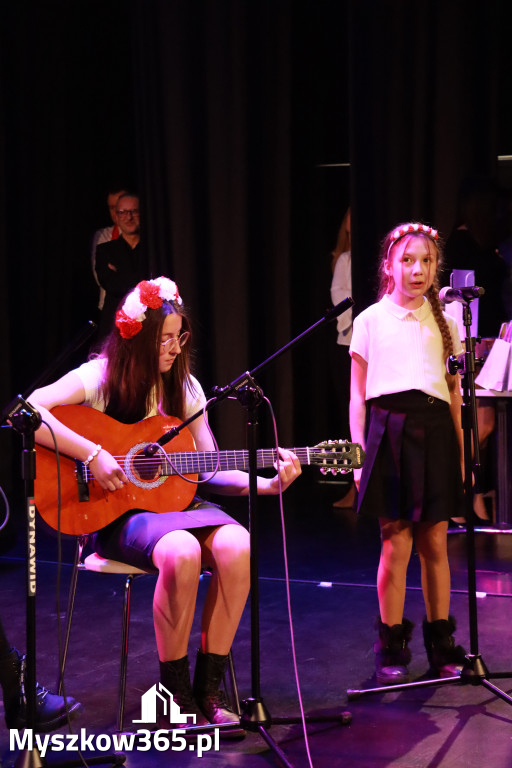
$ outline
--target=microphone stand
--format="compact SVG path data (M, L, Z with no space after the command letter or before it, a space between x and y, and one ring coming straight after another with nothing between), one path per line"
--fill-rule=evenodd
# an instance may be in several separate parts
M462 382L463 403L462 408L462 423L464 443L464 500L466 524L466 534L470 651L467 655L460 675L360 690L352 689L347 690L348 700L354 700L364 695L450 684L482 686L509 704L512 704L512 697L490 682L491 678L512 678L512 672L489 672L479 651L476 585L475 535L473 517L473 491L472 480L473 472L478 487L478 474L480 467L480 459L475 389L475 338L471 337L471 325L472 321L470 303L476 296L471 296L468 289L467 298L457 298L463 305L463 322L465 329L465 351L461 362L453 355L448 360L448 373L455 374L459 370L463 371ZM472 450L475 458L472 463Z
M255 381L254 375L266 367L279 356L300 342L323 325L349 309L354 304L353 299L349 297L326 312L323 317L252 370L241 375L227 386L213 389L215 395L205 408L208 410L226 397L236 397L247 411L247 438L249 479L250 578L251 654L251 696L241 702L241 725L248 730L259 733L275 754L280 764L288 768L293 768L286 755L267 731L271 725L302 723L301 717L277 717L271 716L261 696L260 673L259 612L258 559L257 470L257 438L258 424L257 409L263 399L263 392ZM155 454L159 446L166 444L187 425L203 413L202 409L186 420L167 432L154 443L149 444L143 452L147 457ZM343 712L339 715L307 716L305 722L337 722L341 724L349 724L353 718L349 712Z
M22 436L21 472L23 481L26 511L26 657L25 693L26 701L26 728L34 734L36 722L36 605L37 585L36 562L36 508L34 498L34 482L36 475L36 457L34 433L41 425L41 415L24 399L35 389L45 383L71 353L75 351L87 340L96 329L96 324L89 320L87 325L44 372L38 377L30 388L22 395L18 395L3 409L0 422L9 421L14 429ZM37 746L20 751L13 768L42 768L48 764L41 756ZM120 753L89 757L89 764L104 764L121 765L125 760L125 756ZM85 765L79 758L51 764L64 768Z

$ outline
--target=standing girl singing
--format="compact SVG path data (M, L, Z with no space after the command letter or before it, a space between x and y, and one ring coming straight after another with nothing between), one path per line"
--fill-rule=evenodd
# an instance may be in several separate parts
M351 438L366 449L364 469L354 471L354 478L359 491L357 510L362 515L378 518L381 532L381 552L377 581L380 615L377 620L379 639L375 646L377 682L381 685L408 682L409 676L407 666L412 657L408 645L414 624L403 617L407 570L414 540L421 566L421 580L426 612L423 629L426 650L431 669L442 677L457 674L464 659L464 650L454 644L455 620L449 615L450 575L447 551L447 531L449 518L459 514L463 503L461 405L459 377L447 374L446 362L449 355L462 352L456 322L443 313L438 296L441 256L438 232L425 224L409 223L398 226L386 235L381 248L379 301L366 309L355 319L350 350L352 360L350 414Z

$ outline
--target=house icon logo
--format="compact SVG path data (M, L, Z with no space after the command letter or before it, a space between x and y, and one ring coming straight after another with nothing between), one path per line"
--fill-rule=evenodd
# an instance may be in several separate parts
M157 716L159 712L163 713L164 717L168 717L170 724L183 724L189 722L193 725L196 721L196 715L192 714L182 713L179 705L175 703L173 695L159 682L153 686L141 696L141 719L132 720L133 723L155 724L157 720Z

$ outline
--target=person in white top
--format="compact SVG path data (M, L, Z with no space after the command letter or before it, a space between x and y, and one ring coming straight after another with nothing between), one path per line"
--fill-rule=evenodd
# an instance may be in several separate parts
M460 514L463 507L463 443L461 425L461 400L459 376L447 374L446 363L448 356L462 351L456 323L443 313L439 299L438 273L441 263L439 235L432 227L417 223L397 225L386 236L381 247L379 300L355 318L350 349L352 360L350 412L351 438L365 447L366 457L362 470L354 470L354 479L358 492L357 511L362 515L378 518L382 543L377 582L380 615L377 619L379 639L375 646L377 681L381 685L407 682L409 678L408 666L411 656L408 646L413 626L404 616L407 571L414 541L420 561L426 615L423 625L424 640L431 669L442 677L458 674L464 661L464 649L454 644L455 619L449 615L450 593L450 575L447 551L447 530L450 517Z
M335 402L333 402L333 417L342 437L346 439L349 433L348 406L350 387L350 358L348 351L352 335L353 312L352 307L337 317L337 337L331 365L333 383L335 391ZM351 220L349 207L344 215L338 235L336 246L332 253L332 268L333 272L330 291L332 304L336 305L348 297L352 296L351 246L350 233ZM355 487L352 482L344 496L332 505L338 508L349 508L353 506L355 495Z
M107 423L102 443L109 444L109 431L120 430L122 423L144 429L144 420L155 414L183 419L198 412L206 400L200 385L190 372L191 325L174 281L161 277L140 283L127 295L99 356L31 395L30 402L42 414L43 426L35 432L36 443L54 448L48 425L53 429L60 452L81 462L104 491L107 508L121 504L119 515L114 514L107 525L99 524L94 544L97 554L158 573L153 600L153 619L160 665L160 680L186 714L196 714L196 724L237 724L240 718L229 708L219 689L227 658L246 601L250 581L248 532L219 507L196 499L183 509L172 495L176 486L166 482L162 504L166 509L153 511L137 508L138 471L136 463L116 457L90 437L91 423L96 421L99 414L87 411L103 411L115 420ZM197 656L193 691L191 686L187 652L202 564L213 570L203 610L201 647ZM200 464L185 473L197 475L215 492L231 495L248 495L248 473L235 469L207 472ZM276 476L256 478L258 493L275 494L289 485L302 471L294 453L280 449ZM216 451L204 412L188 426L198 452ZM59 405L83 405L85 416L78 432L50 411ZM158 487L167 479L157 460L149 480ZM162 430L149 440L162 436Z
M100 284L96 270L96 250L98 245L117 239L121 235L116 216L116 205L118 200L127 190L123 187L114 187L107 193L107 205L110 217L112 221L112 225L100 228L94 232L91 243L91 258L92 270L95 281L99 288L98 310L102 310L105 297L105 290Z

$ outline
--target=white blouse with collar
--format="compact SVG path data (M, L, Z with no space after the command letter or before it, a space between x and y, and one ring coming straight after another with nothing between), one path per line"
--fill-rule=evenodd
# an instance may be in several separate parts
M382 395L410 390L419 390L450 403L450 396L445 376L446 369L443 357L442 337L428 301L424 299L422 306L415 310L406 309L396 304L386 294L380 301L370 306L355 318L349 354L358 353L368 364L366 391L366 400ZM454 342L454 355L463 352L456 323L454 319L444 314Z

